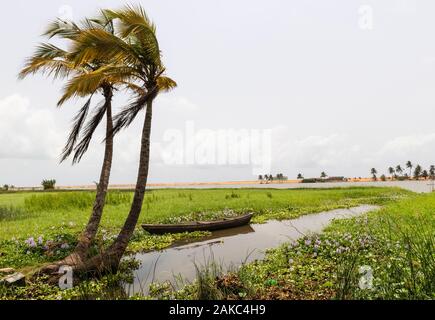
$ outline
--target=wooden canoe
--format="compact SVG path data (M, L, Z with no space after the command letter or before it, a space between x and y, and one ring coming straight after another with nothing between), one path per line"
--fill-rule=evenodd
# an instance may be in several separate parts
M166 225L146 224L142 225L142 228L146 231L152 234L180 233L186 232L205 231L212 231L232 228L242 226L250 223L250 222L254 214L246 214L239 217L234 218L230 218L216 221L206 222L196 222L177 224Z

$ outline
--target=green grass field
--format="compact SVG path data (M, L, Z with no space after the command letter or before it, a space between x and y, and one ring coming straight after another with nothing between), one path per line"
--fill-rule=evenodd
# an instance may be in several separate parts
M412 194L407 191L391 188L342 188L344 189L288 190L255 189L213 190L158 190L147 193L140 219L140 223L160 223L172 219L196 213L209 212L217 212L227 209L231 209L239 212L252 211L256 213L254 221L261 222L270 219L280 219L293 218L304 214L363 204L384 204L396 198ZM9 240L13 238L37 237L45 234L51 230L63 227L68 229L72 232L79 232L87 222L91 209L94 197L94 192L54 192L52 193L12 193L0 194L0 240ZM132 197L132 192L110 192L108 198L102 222L102 228L114 232L121 227L129 210Z

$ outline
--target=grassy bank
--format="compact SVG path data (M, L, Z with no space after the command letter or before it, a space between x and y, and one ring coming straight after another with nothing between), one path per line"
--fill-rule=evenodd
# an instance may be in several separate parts
M198 282L178 292L173 292L165 285L155 286L154 294L157 298L230 299L435 299L435 194L416 196L389 204L380 210L358 218L336 221L321 235L308 236L300 240L269 251L266 259L249 264L233 272L222 274L218 266L211 264L198 271Z

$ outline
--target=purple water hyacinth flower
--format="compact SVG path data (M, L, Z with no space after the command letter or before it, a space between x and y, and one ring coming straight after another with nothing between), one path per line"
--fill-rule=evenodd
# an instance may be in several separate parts
M68 249L70 248L68 247L70 247L68 243L65 243L61 245L61 249L65 249L63 250Z
M343 247L340 247L336 249L336 253L339 254L341 254L343 251Z
M41 235L38 239L38 245L42 245L43 243L43 238Z
M319 245L315 244L314 247L314 251L319 251L317 250L321 247Z
M315 243L318 247L319 246L322 244L322 241L319 239L317 239Z
M312 242L310 239L306 239L308 240L305 240L305 244L306 246L310 246Z
M29 247L33 248L37 246L35 241L33 237L30 238L25 241L25 242Z

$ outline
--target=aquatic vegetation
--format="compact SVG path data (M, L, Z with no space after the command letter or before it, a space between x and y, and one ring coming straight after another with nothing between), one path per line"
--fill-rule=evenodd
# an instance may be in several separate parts
M167 218L161 221L162 224L177 224L185 222L202 221L214 221L221 220L227 218L235 218L243 214L250 212L248 209L235 211L236 210L226 209L225 210L214 212L213 211L209 212L203 212L193 213L186 215L177 217Z
M150 251L161 250L171 246L176 242L181 241L187 241L205 237L210 235L210 232L200 232L172 234L158 235L151 235L145 232L137 231L134 235L127 249L127 254Z
M239 269L216 277L203 277L186 288L181 293L189 292L188 298L208 297L227 299L413 299L435 299L435 218L432 211L435 206L435 194L417 196L389 205L383 209L358 218L335 221L323 234L307 236L299 240L268 251L265 259L244 265ZM166 296L178 297L180 293L174 292L166 292ZM207 274L216 269L215 268L202 273ZM207 294L202 293L206 288Z

